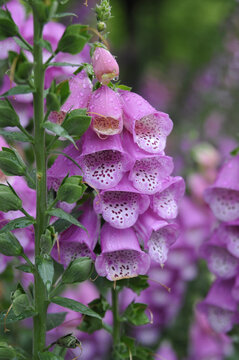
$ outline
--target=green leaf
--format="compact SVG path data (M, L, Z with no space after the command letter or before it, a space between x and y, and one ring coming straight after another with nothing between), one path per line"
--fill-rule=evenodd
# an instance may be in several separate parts
M141 291L142 291L149 287L148 280L148 276L146 275L140 275L138 276L133 278L120 280L117 283L118 286L127 287L134 291L137 295L140 295Z
M87 115L87 109L77 109L70 112L62 124L62 127L71 135L75 135L73 136L79 137L83 135L89 127L91 122L91 117Z
M67 139L73 143L76 148L76 145L74 140L63 127L55 123L49 122L51 121L46 121L43 125L43 127L52 132L56 135L60 137L65 137L63 138Z
M86 306L81 303L71 299L57 296L51 299L51 302L61 306L80 313L86 315L96 318L101 320L101 316Z
M32 273L33 271L32 267L26 263L15 267L17 269L26 273Z
M27 310L21 313L20 315L16 316L13 311L12 309L8 314L6 318L6 315L7 311L0 313L0 323L4 324L3 323L5 318L5 323L8 324L14 323L24 319L32 317L37 315L37 313L35 311L31 310Z
M61 18L70 16L77 17L78 17L78 15L74 13L68 12L64 12L62 13L58 13L53 16L53 18Z
M51 257L47 255L41 256L41 255L36 257L36 265L40 276L43 282L47 289L47 291L50 291L53 281L54 273L54 266L53 261Z
M17 37L13 37L14 41L23 49L29 51L29 48L21 39Z
M29 300L27 294L20 294L13 300L12 305L13 311L17 317L18 316L21 315L25 311L30 309L29 304L30 306Z
M237 156L235 155L239 154L239 147L236 148L232 151L229 153L233 156Z
M18 125L19 123L19 118L17 114L9 101L7 99L4 101L0 101L0 127L5 127L9 126L10 127L14 127Z
M89 316L84 316L83 320L77 328L78 329L89 334L91 334L98 330L102 329L103 327L102 321L98 319L93 318Z
M50 67L50 66L59 67L66 66L77 67L75 66L79 67L79 64L75 64L66 62L51 62L45 66Z
M142 303L136 303L132 302L126 309L122 316L123 320L124 318L132 324L136 326L145 325L149 323L150 323L148 316L146 315L145 310L147 309L147 305Z
M65 320L65 318L67 314L67 312L59 312L57 313L51 313L47 314L47 318L46 323L47 331L51 330L57 327L62 324Z
M71 262L70 263L63 274L61 280L62 284L70 284L82 282L88 279L92 273L93 269L93 264L91 259L87 257L83 257L75 259Z
M58 84L55 90L56 96L57 94L60 98L60 104L63 105L69 96L71 92L70 93L69 81L67 80L65 80Z
M46 40L41 39L40 38L39 43L42 48L44 48L52 54L53 54L53 50L50 42Z
M72 54L76 54L80 52L91 37L91 36L88 32L88 26L86 25L74 24L73 25L69 25L66 29L60 40L56 51L59 52L66 52Z
M20 256L22 253L23 255L23 249L20 243L17 239L13 234L13 233L9 231L5 231L4 233L0 233L0 253L1 253L7 256Z
M42 360L64 360L63 358L48 351L44 351L46 352L39 353L39 359Z
M0 233L0 234L6 231L10 231L15 229L24 228L29 226L35 223L34 220L35 219L30 219L26 217L19 217L21 218L17 218L8 222L5 226L1 228Z
M24 134L20 132L17 132L7 131L0 129L0 135L4 136L7 140L11 142L14 141L27 142L31 142L31 140Z
M0 96L1 97L5 97L14 95L21 94L33 93L35 90L29 86L27 85L18 85L14 87L7 91L1 95Z
M22 203L21 199L17 196L15 192L12 188L11 186L3 185L5 184L0 184L0 211L7 212L12 210L17 211L15 210L20 210L22 207Z
M70 214L59 208L60 209L53 209L46 212L49 214L49 215L57 217L67 221L83 229L87 232L86 228L74 217Z
M11 176L15 175L17 176L21 176L26 174L26 166L22 159L18 153L14 148L8 148L2 147L2 151L0 151L0 168L7 176Z
M0 9L0 40L2 40L6 38L16 36L18 33L18 28L15 24L11 16L10 12L2 9Z

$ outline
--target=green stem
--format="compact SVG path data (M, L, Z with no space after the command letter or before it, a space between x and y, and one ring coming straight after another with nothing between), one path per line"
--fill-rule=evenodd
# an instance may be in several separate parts
M44 98L43 94L44 88L44 68L42 56L42 47L39 45L42 38L42 25L38 19L38 15L35 9L33 9L34 31L34 47L33 51L34 59L34 84L35 92L33 93L34 105L34 134L35 144L34 148L35 152L36 168L36 179L37 201L35 232L35 258L40 255L40 242L41 236L45 231L47 224L47 218L46 214L47 204L46 169L45 133L44 129L42 126L44 119ZM33 360L39 360L38 353L44 350L45 346L46 328L46 316L48 304L46 298L46 289L37 271L35 277L34 295L35 307L37 314L34 318L33 345Z
M115 348L120 342L120 323L119 319L118 302L118 292L116 288L112 288L112 304L113 322L113 347Z

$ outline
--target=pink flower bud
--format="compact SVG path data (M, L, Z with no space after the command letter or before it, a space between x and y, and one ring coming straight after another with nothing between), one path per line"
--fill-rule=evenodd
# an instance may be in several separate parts
M88 110L89 115L92 116L92 123L91 125L94 131L99 135L115 135L121 133L123 126L123 116L122 107L119 94L115 92L107 86L103 86L93 92L89 101Z
M107 85L110 81L111 80L119 76L119 68L118 64L115 59L108 50L105 49L100 47L97 47L93 54L92 61L93 68L97 79L100 82L104 85Z

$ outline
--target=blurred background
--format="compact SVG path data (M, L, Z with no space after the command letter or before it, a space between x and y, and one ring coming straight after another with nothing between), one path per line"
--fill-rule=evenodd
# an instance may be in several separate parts
M157 306L152 304L158 321L155 329L156 337L143 328L137 335L139 340L156 350L159 343L169 345L164 341L169 341L177 357L173 358L168 355L167 360L183 359L198 360L207 360L238 359L237 343L233 343L233 350L229 338L216 336L194 310L196 302L206 296L213 278L209 272L205 261L201 259L198 248L207 239L212 222L210 212L203 200L203 190L214 181L218 169L224 160L239 143L239 3L235 0L111 0L112 10L112 18L108 24L110 50L117 58L120 68L120 82L146 98L156 109L169 113L174 123L174 129L168 140L166 152L175 158L175 174L184 176L187 184L187 194L181 208L180 221L184 230L181 242L172 250L171 257L166 265L166 272L158 274L158 279L162 279L171 284L171 298L164 288L160 289ZM62 5L60 11L70 11L76 13L78 17L67 18L64 23L79 22L96 27L95 15L92 10L95 6L96 0L88 0L88 7L84 6L84 1L74 0ZM10 265L0 276L0 310L9 306L7 284L13 282L13 272ZM212 334L211 342L218 352L198 356L203 343L198 344L194 338L199 336L199 331L202 339L209 341L205 334ZM29 329L24 333L18 332L18 342L29 348ZM188 212L195 214L193 221L188 221ZM173 280L164 280L167 270ZM153 293L149 294L149 303L153 298ZM101 359L108 359L105 354ZM135 333L130 328L128 332Z

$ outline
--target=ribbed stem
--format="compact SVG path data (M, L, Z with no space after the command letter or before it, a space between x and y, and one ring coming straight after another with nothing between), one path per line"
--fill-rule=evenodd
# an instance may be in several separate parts
M37 206L35 232L35 258L40 254L40 239L45 230L47 222L46 213L47 199L46 176L46 162L45 139L45 131L42 125L44 118L44 100L43 96L44 84L44 69L42 57L42 48L40 44L40 41L42 37L42 26L38 19L36 12L33 9L34 29L34 48L33 52L34 56L34 83L35 91L33 95L34 101L34 131L35 149L37 197ZM33 360L39 360L38 353L42 351L45 347L46 325L46 315L47 309L46 292L45 287L39 275L35 272L35 307L37 314L34 318L33 351Z

